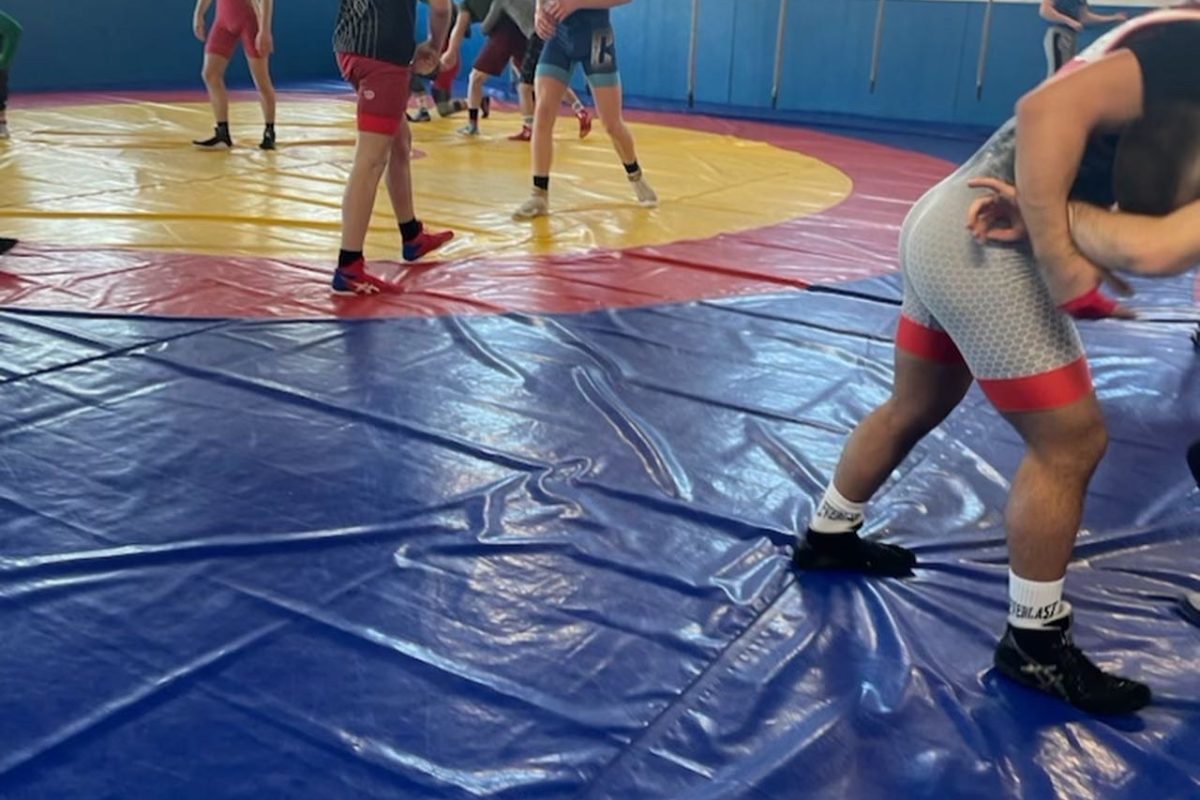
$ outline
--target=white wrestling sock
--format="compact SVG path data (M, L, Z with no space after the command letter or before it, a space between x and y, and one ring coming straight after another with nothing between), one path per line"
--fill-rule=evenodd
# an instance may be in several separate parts
M1044 582L1028 580L1016 575L1010 568L1009 573L1009 606L1008 621L1014 628L1025 629L1040 629L1070 613L1070 604L1063 600L1063 590L1065 578L1054 581Z
M809 527L814 533L831 534L841 534L848 533L863 522L865 503L852 502L842 496L831 482L819 504L815 508Z

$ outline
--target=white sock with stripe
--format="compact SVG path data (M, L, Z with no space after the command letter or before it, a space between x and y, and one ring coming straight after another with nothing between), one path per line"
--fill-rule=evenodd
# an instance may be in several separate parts
M831 482L822 499L815 508L809 527L814 533L829 534L844 534L852 531L863 522L865 502L860 503L847 500Z

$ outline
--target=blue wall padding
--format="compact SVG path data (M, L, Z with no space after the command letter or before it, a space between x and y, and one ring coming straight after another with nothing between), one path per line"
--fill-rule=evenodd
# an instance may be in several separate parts
M869 83L877 0L789 0L778 110L968 125L992 125L1008 117L1017 99L1044 76L1042 41L1045 28L1033 4L995 3L990 55L982 97L976 97L976 73L986 4L979 2L935 2L931 0L889 0L878 81L873 93ZM197 86L203 47L191 35L191 3L147 3L142 0L72 0L71 15L46 0L5 0L4 9L23 23L26 33L12 76L13 92ZM695 100L706 106L771 109L779 0L700 0ZM688 98L688 66L692 0L637 0L613 12L626 94L645 100L679 104ZM331 0L287 0L277 11L274 75L281 84L337 77L329 40L337 5ZM248 74L239 56L230 73L231 84L248 84ZM482 42L478 35L469 40L464 53L469 63ZM509 80L492 83L503 89Z

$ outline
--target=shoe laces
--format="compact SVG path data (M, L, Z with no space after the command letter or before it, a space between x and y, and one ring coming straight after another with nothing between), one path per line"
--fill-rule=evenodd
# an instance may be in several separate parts
M1064 629L1059 632L1059 636L1053 648L1056 652L1057 660L1063 668L1064 674L1076 677L1076 683L1084 685L1101 681L1111 680L1112 676L1108 675L1089 658L1074 642L1069 630Z

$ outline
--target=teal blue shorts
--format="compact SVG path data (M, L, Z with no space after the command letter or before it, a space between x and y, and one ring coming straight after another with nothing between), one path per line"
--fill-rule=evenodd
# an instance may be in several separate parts
M554 36L546 42L538 64L536 73L538 77L550 77L569 85L576 65L581 63L588 82L595 87L615 86L620 84L614 33L607 11L577 11L560 24Z

